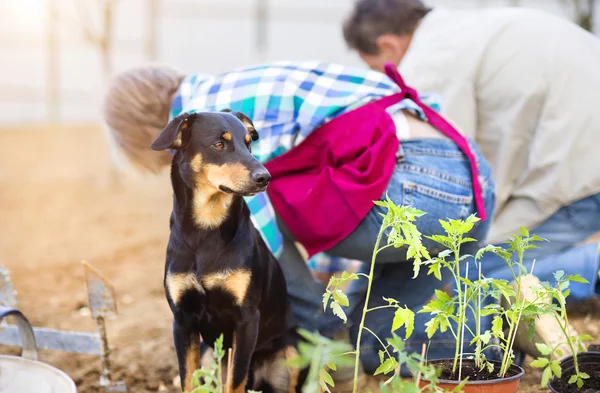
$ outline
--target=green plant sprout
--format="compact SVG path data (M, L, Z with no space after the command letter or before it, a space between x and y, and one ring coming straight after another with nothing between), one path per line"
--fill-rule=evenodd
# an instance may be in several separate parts
M375 336L384 349L380 352L381 360L381 366L376 370L376 374L386 374L398 369L398 360L389 352L388 347L372 330L365 326L366 313L385 308L396 308L391 329L392 332L404 326L406 331L406 338L410 337L414 328L414 313L409 309L400 305L398 301L385 298L387 305L369 308L369 303L376 259L380 252L391 247L399 248L406 247L406 259L413 259L413 265L414 277L418 276L422 260L429 259L429 255L421 240L422 236L415 224L416 218L426 214L419 210L405 206L397 206L387 196L385 201L375 201L376 205L387 209L386 214L382 214L383 220L374 248L369 275L361 273L355 274L344 273L341 278L333 277L330 281L326 291L323 296L323 303L325 311L329 303L333 312L345 322L347 318L342 307L349 306L347 296L341 291L340 286L350 280L356 280L361 276L367 279L367 288L364 307L362 313L357 335L355 350L351 352L355 357L353 393L357 393L360 361L360 350L362 334L364 330ZM385 246L380 246L383 236L387 233L387 242Z
M401 378L399 372L394 373L391 379L380 384L380 393L440 393L448 391L438 386L439 380L440 369L425 363L424 354L408 353L405 349L404 341L396 334L392 332L392 338L387 339L393 353L396 354L397 367L398 371L402 366L406 366L412 376L410 379ZM452 392L457 393L461 393L466 381L453 388ZM380 351L380 360L383 364L383 358ZM422 380L427 382L420 387Z
M226 352L223 349L223 335L221 334L215 341L213 352L208 364L206 368L204 367L194 371L192 378L192 390L184 393L224 393L224 386L222 380L222 362ZM248 390L247 393L261 393L252 390Z
M474 214L463 220L440 220L440 223L446 234L429 236L427 238L447 248L428 261L429 269L427 274L433 274L438 280L442 280L442 269L446 270L451 274L456 290L456 295L452 297L442 290L436 290L434 299L427 304L419 312L428 312L434 317L426 323L426 332L430 339L438 330L443 333L450 330L455 340L455 355L452 370L453 375L458 372L458 379L461 380L463 352L463 345L465 330L469 329L467 325L467 313L474 293L480 295L480 291L474 291L474 285L468 278L468 263L466 264L465 277L461 277L461 262L471 255L460 255L460 249L463 244L476 241L476 240L465 236L479 220ZM451 322L455 322L457 327L455 332ZM479 331L479 325L475 330Z
M563 271L558 271L554 273L555 282L554 286L547 282L544 282L532 290L540 297L547 300L545 308L546 312L554 317L560 328L566 340L559 343L552 347L542 344L536 344L537 348L543 356L536 359L531 363L532 367L543 369L541 384L544 388L553 377L562 378L562 369L559 360L553 360L554 355L562 356L562 352L559 347L566 344L570 349L573 355L575 373L568 380L568 384L576 384L578 388L582 388L586 380L590 378L587 373L580 371L577 357L579 352L586 350L583 341L593 340L590 335L571 335L570 328L566 307L566 299L570 293L569 287L571 282L590 283L579 275L565 275Z
M504 378L513 362L514 356L513 346L517 335L517 329L522 320L531 324L534 319L545 314L543 299L538 296L532 300L523 299L523 279L529 274L533 274L535 264L534 260L529 273L523 264L525 251L538 247L532 243L546 240L536 235L531 235L526 228L520 227L520 235L512 235L506 243L509 247L505 248L489 245L479 250L475 257L478 261L485 253L491 252L502 258L508 267L513 279L516 290L504 280L492 280L494 297L500 301L503 297L508 306L502 307L491 307L489 315L495 315L492 324L492 336L499 341L499 345L503 353L498 377ZM507 326L508 330L506 335L503 327ZM513 255L517 255L517 260L513 261Z
M291 367L303 369L308 367L309 371L306 380L302 389L302 393L318 393L320 387L322 391L330 393L330 387L334 387L335 383L328 370L336 371L338 366L349 366L353 364L353 359L348 354L352 353L351 345L347 343L331 340L322 336L318 332L312 333L299 328L298 332L306 341L298 343L298 355L292 359L287 363Z
M209 361L208 367L199 369L194 372L192 378L192 388L191 392L185 392L188 393L223 393L222 371L221 362L225 355L225 351L223 349L223 335L220 335L215 341L214 349L211 357Z
M489 245L479 250L474 258L478 268L478 279L474 282L468 279L468 275L461 277L461 262L473 256L460 254L461 245L474 240L465 236L478 220L474 215L464 220L440 221L447 235L435 235L428 238L448 248L429 261L429 273L441 280L443 268L452 275L457 294L453 297L442 291L435 291L435 297L420 312L429 312L433 317L426 325L426 331L430 339L437 331L444 332L449 329L456 341L455 354L452 371L461 380L461 362L464 356L463 347L465 332L469 333L472 338L470 345L475 344L474 361L479 370L486 368L490 374L494 371L494 365L485 358L484 351L492 347L499 347L503 354L497 376L504 379L514 359L513 349L519 322L528 322L531 326L535 318L548 313L548 305L541 294L530 300L524 299L522 291L523 280L526 275L534 273L535 260L529 273L523 264L525 251L537 247L532 243L546 240L536 235L530 235L528 230L522 227L519 235L513 235L507 243L507 248ZM513 278L516 290L506 280L488 279L481 274L481 257L488 252L494 253L505 261ZM491 330L481 331L481 317L493 316ZM471 311L475 324L475 332L468 326L467 311ZM484 307L484 300L490 296L497 301ZM509 305L502 308L500 304L501 299ZM466 269L468 272L468 261L465 261ZM512 260L515 254L518 260ZM456 331L452 326L456 323Z

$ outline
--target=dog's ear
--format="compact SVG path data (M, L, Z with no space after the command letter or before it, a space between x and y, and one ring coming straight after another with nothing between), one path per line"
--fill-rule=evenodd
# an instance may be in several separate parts
M182 150L189 141L191 133L190 127L197 114L184 113L176 117L170 122L167 125L151 144L151 148L156 151L160 151L168 149Z
M240 112L235 112L230 109L225 109L221 111L223 112L230 113L239 119L243 124L246 128L250 136L252 141L255 141L259 139L259 136L250 118L244 114Z

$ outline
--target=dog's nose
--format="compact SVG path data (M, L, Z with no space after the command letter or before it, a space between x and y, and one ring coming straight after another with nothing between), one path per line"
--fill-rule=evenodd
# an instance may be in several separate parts
M252 176L253 181L258 185L261 186L266 186L269 182L271 179L269 172L265 171L257 171L259 172L255 172Z

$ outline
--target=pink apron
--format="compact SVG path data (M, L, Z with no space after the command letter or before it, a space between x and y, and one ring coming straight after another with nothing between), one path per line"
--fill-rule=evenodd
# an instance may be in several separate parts
M486 215L481 192L475 158L466 139L436 112L421 102L416 91L405 85L396 68L390 64L386 64L386 74L399 85L401 92L380 99L339 116L315 130L301 143L286 153L270 161L265 165L271 174L272 179L267 191L275 210L297 241L305 247L310 256L329 249L352 233L373 207L373 201L379 199L385 191L396 165L396 154L399 146L394 121L385 109L409 97L424 111L429 123L453 140L468 158L471 164L473 189L478 215L485 221Z

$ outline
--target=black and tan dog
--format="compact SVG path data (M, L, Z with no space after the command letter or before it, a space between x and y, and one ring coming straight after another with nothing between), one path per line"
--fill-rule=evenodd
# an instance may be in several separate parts
M171 121L151 145L154 150L172 149L176 151L172 164L171 177L174 194L164 280L167 299L174 315L173 334L183 389L190 390L192 373L200 366L200 336L211 348L220 334L224 334L224 348L232 348L232 370L227 370L225 393L244 392L247 385L256 390L279 392L295 391L299 374L285 367L285 358L294 351L296 335L288 304L285 280L278 263L251 222L248 208L242 198L264 191L270 180L270 175L260 162L250 154L250 144L258 135L250 119L241 113L225 111L208 113L182 114Z

